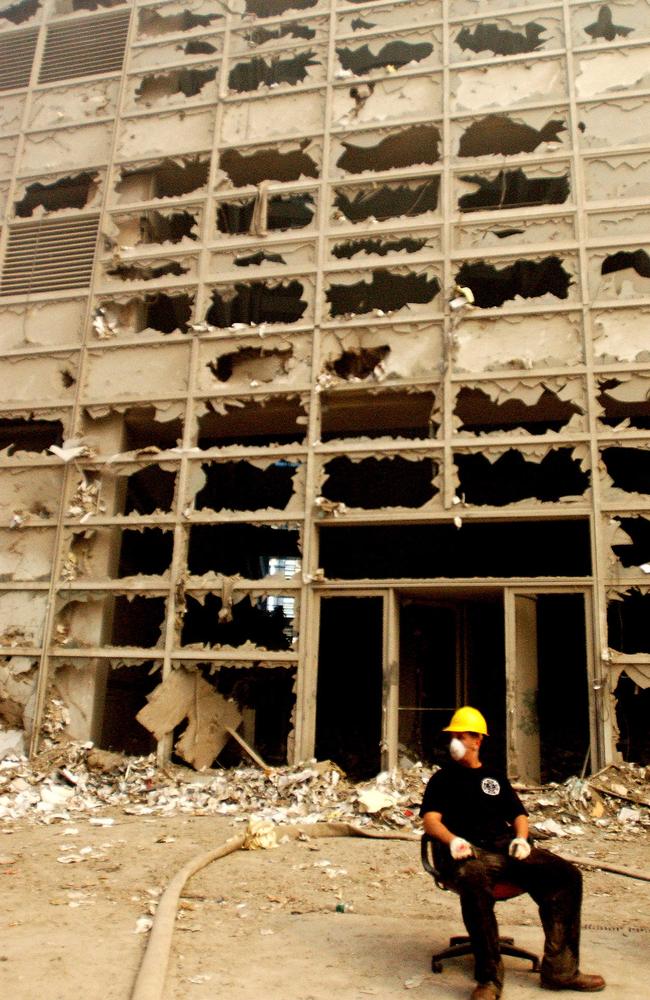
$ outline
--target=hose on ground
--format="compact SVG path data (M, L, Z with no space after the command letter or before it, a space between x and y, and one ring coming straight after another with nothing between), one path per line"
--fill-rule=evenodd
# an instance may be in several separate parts
M246 842L246 834L230 838L215 849L197 855L189 861L175 874L160 898L147 944L136 978L131 1000L161 1000L170 956L172 939L179 902L182 891L189 878L211 863L243 848ZM275 828L276 838L296 839L302 835L310 838L349 837L419 841L421 835L396 831L374 831L343 822L319 823L302 826L282 826Z

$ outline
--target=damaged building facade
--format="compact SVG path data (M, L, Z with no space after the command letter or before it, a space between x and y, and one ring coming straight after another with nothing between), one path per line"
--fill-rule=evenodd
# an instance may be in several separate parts
M125 752L171 754L198 767L239 759L237 735L269 764L328 757L359 777L406 760L432 760L442 723L458 702L478 704L491 720L493 753L523 781L560 780L618 758L649 761L650 615L650 0L524 2L520 0L189 0L16 0L0 7L0 336L3 391L0 418L0 718L6 730L24 730L32 750L53 731Z

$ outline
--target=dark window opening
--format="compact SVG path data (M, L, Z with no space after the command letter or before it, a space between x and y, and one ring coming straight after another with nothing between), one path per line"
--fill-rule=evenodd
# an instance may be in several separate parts
M299 281L293 280L286 283L278 283L272 284L259 281L246 284L236 284L232 287L221 291L215 289L212 293L212 303L205 317L209 324L216 327L225 328L237 323L257 324L265 322L270 323L294 323L299 321L307 308L307 301L302 299L303 286Z
M345 150L337 160L336 165L351 174L357 174L366 171L377 171L423 164L433 164L439 160L439 144L441 140L439 129L432 125L416 125L396 133L390 134L374 145L357 145L348 141L341 142Z
M261 57L254 57L247 61L236 64L229 73L228 84L230 90L241 93L256 91L261 86L271 86L285 84L294 86L305 81L309 75L309 68L321 64L314 58L315 52L311 50L288 58L270 57L268 61Z
M130 597L119 595L114 598L111 646L153 648L160 644L164 628L166 608L166 601L164 597L148 597L137 595Z
M124 435L124 450L136 450L153 446L165 449L176 447L182 440L182 422L180 418L168 420L156 419L154 407L134 407L126 410L123 417Z
M208 42L197 39L191 39L181 47L186 55L199 55L203 54L208 55L217 52L216 46Z
M171 511L173 503L176 477L175 473L163 470L157 465L150 465L127 477L124 513L152 514L157 511Z
M233 604L230 610L231 620L225 615L219 616L223 608L221 599L208 592L201 602L192 596L188 596L181 635L181 646L199 643L212 647L238 647L250 642L257 648L269 651L291 651L292 644L294 615L286 604L271 602L270 596L251 599L248 595Z
M215 79L218 67L210 67L203 69L186 67L176 70L143 77L135 92L135 102L147 104L154 103L181 93L187 98L195 97L200 94L204 87Z
M545 27L534 22L528 22L524 27L523 31L500 29L497 24L487 23L478 23L472 31L467 27L462 28L456 38L456 43L464 50L470 50L476 53L490 51L495 55L510 55L534 52L540 49L546 40L541 37L546 31Z
M558 257L550 256L538 262L527 260L519 260L500 269L495 266L482 261L474 263L464 263L456 275L456 283L460 286L469 286L474 294L475 304L481 308L491 308L500 306L508 300L518 297L526 299L538 297L549 293L560 299L567 299L568 289L572 282L571 276L562 266L562 262Z
M188 332L194 300L194 296L183 294L173 296L159 293L153 296L147 296L145 300L144 329L153 329L165 334L179 330L183 333Z
M260 468L245 461L214 463L206 463L201 466L206 478L205 485L197 492L195 500L195 509L252 511L266 509L285 510L294 494L294 478L298 467L297 463L283 460L278 460L265 468Z
M413 217L437 210L440 182L440 178L436 176L422 183L395 185L383 185L377 188L357 188L352 198L343 190L337 190L334 201L335 208L342 213L352 223L374 218L381 222L392 218Z
M404 252L408 254L415 253L427 245L427 238L414 238L407 237L400 239L367 239L341 242L333 246L332 254L339 259L351 259L361 253L385 256L390 253Z
M247 383L256 382L268 383L278 377L289 372L293 353L291 348L279 349L269 349L244 347L236 351L221 355L213 361L209 362L207 366L215 378L224 383L234 377Z
M124 529L121 534L121 541L117 577L124 578L141 574L148 575L162 575L171 567L173 548L173 532L157 528L144 528L140 531L132 529Z
M304 228L311 223L315 209L314 198L310 193L290 195L275 195L268 198L266 205L265 228L272 231L280 231ZM253 198L230 202L223 202L219 205L217 213L217 227L220 232L231 234L247 233L251 230L257 199Z
M157 165L134 170L122 169L116 187L116 193L128 195L135 190L139 191L132 200L145 200L169 197L178 197L202 189L208 182L210 165L208 160L201 160L197 158L183 158L176 162L166 158Z
M330 305L330 316L367 314L375 309L380 309L385 313L401 309L413 303L429 303L433 301L440 289L439 281L435 276L429 279L426 274L416 274L412 272L405 274L397 274L388 271L373 271L371 281L360 281L354 284L334 284L326 291L326 297Z
M272 148L265 148L246 154L234 149L225 150L220 156L219 165L235 187L257 185L266 180L285 182L295 181L305 177L319 177L318 166L313 158L304 152L309 144L307 139L295 149L285 152Z
M246 740L260 755L266 763L275 766L287 763L288 738L295 699L294 689L295 671L282 667L271 669L266 667L240 668L220 667L215 676L216 689L223 696L236 702L244 718L240 732ZM241 761L241 749L231 739L217 759L223 767L236 767Z
M266 251L259 251L253 254L239 255L234 258L234 265L239 267L258 266L266 262L272 263L287 264L286 260L279 254L270 253Z
M650 494L650 451L642 448L609 447L601 450L601 457L614 486L626 492L635 493Z
M299 442L304 440L306 432L306 420L304 408L297 398L273 398L265 400L224 401L225 413L211 411L201 416L198 422L198 446L202 449L232 445L266 446Z
M252 45L259 46L263 45L270 41L279 40L288 36L297 39L312 40L316 35L316 31L306 24L302 24L295 22L280 25L272 29L261 27L256 28L246 32L244 36L247 42Z
M613 41L618 36L625 37L631 33L634 29L621 25L614 24L611 9L606 5L600 7L597 20L584 28L585 32L591 36L593 40L602 39L609 41Z
M153 36L186 31L201 27L209 27L214 20L220 20L223 16L221 9L210 14L200 15L187 10L179 14L161 15L156 9L144 9L139 11L139 31L142 36Z
M22 1L0 10L0 20L5 19L15 24L21 24L31 19L37 12L41 5L39 0L20 0Z
M429 439L434 437L439 425L431 418L436 398L432 392L411 393L403 391L399 392L360 393L340 392L321 394L321 440L325 442L335 439L364 437L375 438L385 436L413 439Z
M63 440L63 425L61 421L41 419L31 417L27 418L6 418L0 419L0 450L8 449L6 454L11 455L18 451L41 453L47 452L52 445L62 446Z
M48 213L70 208L81 209L86 207L96 194L99 184L99 174L87 172L64 178L48 184L43 184L39 182L32 183L27 186L23 198L15 203L15 215L22 218L31 217L36 209L41 207Z
M588 519L572 520L544 520L476 523L468 520L458 529L452 524L352 526L321 527L319 564L328 579L416 579L493 577L497 578L570 577L590 576L592 570Z
M333 372L339 377L348 381L359 381L375 375L381 371L382 362L390 353L390 347L386 344L379 347L366 349L350 350L343 351L339 357L332 361L327 362L325 367L329 371Z
M277 575L279 582L292 576L299 569L300 551L300 537L298 529L284 526L266 525L232 524L210 525L194 524L190 528L187 563L189 574L202 575L212 572L228 576L239 575L248 580L259 580L271 575Z
M324 469L326 476L321 489L323 497L336 502L341 502L349 507L370 510L392 507L420 508L433 498L440 490L432 483L438 471L438 465L431 459L410 461L398 456L391 458L378 459L370 457L354 462L346 456L340 456L326 463Z
M412 62L419 62L427 58L433 50L433 46L430 42L412 43L401 40L395 40L384 44L377 54L372 53L367 44L357 49L343 48L336 49L339 61L343 69L352 71L354 75L361 76L373 70L391 67L400 68Z
M246 8L246 12L254 14L258 17L265 18L276 16L291 10L303 10L316 6L319 0L245 0Z
M650 713L650 687L642 688L623 670L614 693L616 700L616 719L619 731L619 738L616 745L624 760L646 766L650 764L650 729L647 724Z
M650 520L642 516L625 517L616 515L613 520L619 523L622 530L628 535L629 541L623 544L612 545L612 550L624 568L638 567L650 562Z
M461 196L458 201L459 209L464 212L479 211L485 209L497 209L563 203L568 199L570 188L568 175L553 177L527 177L522 169L500 171L494 179L476 174L460 176L463 182L478 185L478 190L473 193Z
M321 600L316 707L316 728L315 751L317 759L335 761L354 780L370 779L379 772L381 765L380 747L381 729L383 603L380 597L335 597Z
M625 383L615 378L599 380L599 388L598 401L603 408L604 414L598 418L603 425L615 427L625 422L627 426L637 429L650 429L650 399L646 397L637 400L619 399L609 393Z
M492 462L484 455L455 453L454 458L459 478L458 494L469 504L499 506L534 498L543 502L555 502L563 497L583 495L589 486L589 474L580 468L580 459L574 458L571 448L558 448L549 450L540 462L527 461L522 453L514 449L509 449Z
M559 431L568 424L574 414L583 414L583 409L573 402L560 399L556 393L545 387L539 398L535 403L528 405L521 399L512 398L500 403L495 402L487 393L478 388L463 387L459 391L454 412L460 422L459 431L475 434L487 433L497 431L507 431L520 428L531 434L544 434L550 431Z
M179 276L189 273L190 268L176 261L156 265L140 263L117 264L106 269L107 275L126 281L144 281L155 280L164 276Z
M136 721L135 717L147 702L147 697L159 683L159 675L151 670L154 666L153 660L142 664L136 664L109 669L106 687L102 730L99 744L100 748L129 755L147 755L155 751L156 742L152 734Z
M110 300L105 300L95 308L93 326L100 338L110 336L117 333L138 333L149 330L164 334L170 334L176 332L187 333L194 303L194 297L184 293L169 295L161 292L135 297L125 302Z
M504 115L490 114L471 124L462 135L459 144L459 157L477 157L485 155L514 155L524 152L532 152L545 142L562 142L559 132L566 131L567 125L561 120L550 120L540 130L524 123L516 121Z
M630 252L626 251L620 251L610 255L605 258L601 266L601 274L613 273L619 271L627 269L633 269L639 276L643 277L650 278L650 257L647 252L641 249Z
M127 0L70 0L71 11L74 12L81 10L95 11L98 9L115 7L124 4ZM67 11L61 10L57 13L67 13Z
M637 588L631 588L627 592L609 600L607 609L608 645L613 649L623 654L650 653L650 632L647 627L650 614L650 594L643 592Z
M196 230L198 220L195 214L185 211L166 213L154 211L148 211L132 218L139 223L139 229L137 243L146 245L153 244L161 244L167 242L175 244L186 238L196 241L198 237ZM118 225L124 221L128 223L129 219L125 220L119 219Z

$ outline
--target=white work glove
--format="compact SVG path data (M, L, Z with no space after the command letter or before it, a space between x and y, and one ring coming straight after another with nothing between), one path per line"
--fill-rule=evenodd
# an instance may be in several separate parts
M509 846L509 856L517 860L525 860L530 855L531 851L530 845L526 839L521 837L517 837L512 840Z
M473 850L471 844L461 837L456 837L449 843L449 847L451 855L454 860L462 860L473 856Z

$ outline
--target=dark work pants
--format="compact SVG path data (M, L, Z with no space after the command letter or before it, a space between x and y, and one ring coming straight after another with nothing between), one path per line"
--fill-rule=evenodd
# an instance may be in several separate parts
M494 910L495 902L491 889L496 882L507 881L519 886L532 897L537 904L545 936L545 944L541 972L542 981L559 982L569 980L577 973L579 966L580 917L582 897L582 875L574 865L544 850L533 848L526 861L517 861L503 854L493 853L474 848L476 856L459 862L446 859L441 872L444 882L459 893L463 918L471 940L475 961L475 977L478 983L495 983L500 994L503 984L503 967L498 944L499 932Z

